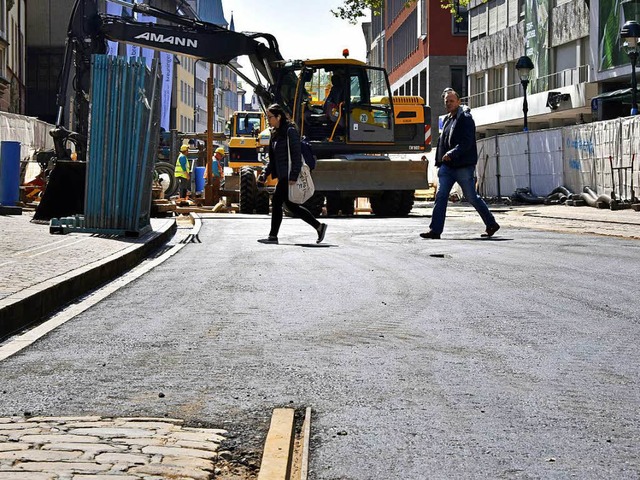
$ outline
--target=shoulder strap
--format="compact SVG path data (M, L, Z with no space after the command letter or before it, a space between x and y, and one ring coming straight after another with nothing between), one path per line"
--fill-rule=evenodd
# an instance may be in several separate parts
M287 143L288 161L288 177L289 177L291 170L291 157L289 140L288 129L287 132Z

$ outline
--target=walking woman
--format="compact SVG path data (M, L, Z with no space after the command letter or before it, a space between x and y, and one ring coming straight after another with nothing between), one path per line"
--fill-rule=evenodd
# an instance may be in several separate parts
M258 183L264 183L269 175L279 180L272 198L272 208L271 229L267 238L258 240L258 242L269 244L278 244L278 235L283 217L283 205L284 203L292 214L299 217L314 228L317 233L316 243L322 243L326 232L327 225L318 221L309 210L298 204L291 202L288 198L288 184L295 184L302 167L300 136L295 124L289 122L285 113L281 106L273 103L267 110L268 123L272 130L269 148L269 163L258 179ZM291 170L289 173L289 151L291 159Z

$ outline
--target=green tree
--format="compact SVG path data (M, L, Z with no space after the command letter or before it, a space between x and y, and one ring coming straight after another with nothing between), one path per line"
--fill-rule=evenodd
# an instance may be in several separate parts
M335 10L331 10L334 16L347 21L352 24L356 24L360 18L365 16L369 8L375 15L379 15L382 10L384 0L344 0L342 5ZM452 13L457 15L457 6L468 7L470 0L440 0L442 8L448 10ZM405 0L405 7L409 7L417 2L417 0Z

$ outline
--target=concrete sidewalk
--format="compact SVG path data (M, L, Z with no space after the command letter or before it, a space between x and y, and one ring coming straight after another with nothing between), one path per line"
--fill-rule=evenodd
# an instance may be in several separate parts
M0 254L0 339L29 325L40 321L74 299L117 277L140 262L154 250L168 242L176 232L176 221L172 219L151 219L152 231L139 238L112 237L85 233L71 233L64 235L50 235L48 225L31 223L33 212L25 211L22 215L0 216L0 228L2 243Z

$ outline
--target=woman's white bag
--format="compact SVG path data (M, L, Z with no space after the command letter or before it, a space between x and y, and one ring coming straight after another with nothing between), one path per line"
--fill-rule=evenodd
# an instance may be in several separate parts
M311 171L309 167L305 162L303 157L301 155L302 168L295 184L288 184L288 196L290 201L297 204L303 204L313 196L315 189L311 174ZM287 138L288 155L289 165L289 173L291 170L291 156L289 143L289 139Z

